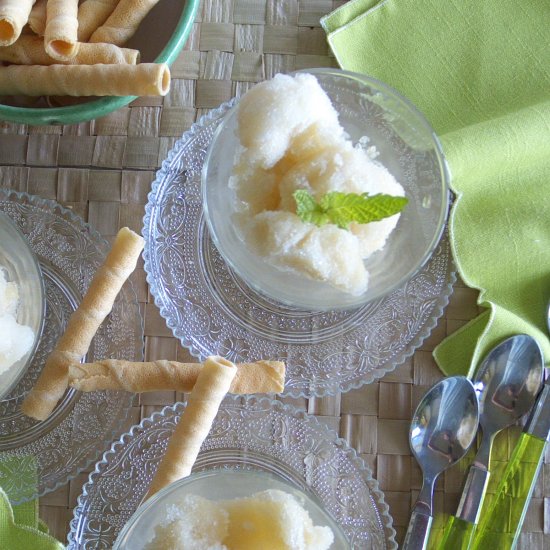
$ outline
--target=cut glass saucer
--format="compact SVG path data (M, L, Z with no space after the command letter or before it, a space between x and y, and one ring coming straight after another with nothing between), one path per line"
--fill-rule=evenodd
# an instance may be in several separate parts
M229 102L206 115L178 140L157 174L148 198L144 220L143 235L146 241L144 255L147 280L156 303L173 334L195 356L202 359L209 355L221 355L236 363L265 359L285 361L287 368L285 393L297 397L323 396L348 391L374 381L404 362L430 334L448 302L455 276L448 241L443 238L430 259L412 279L386 297L353 310L326 312L305 311L286 306L263 296L251 288L228 267L213 244L204 220L201 190L201 173L207 150L216 129L233 103Z
M366 464L346 442L316 419L293 407L267 398L229 396L224 400L192 471L230 468L269 472L312 494L343 529L353 549L392 550L396 548L395 533L384 497ZM98 463L83 489L75 509L68 541L70 550L110 549L118 534L144 498L177 421L186 405L179 403L145 419L117 441Z

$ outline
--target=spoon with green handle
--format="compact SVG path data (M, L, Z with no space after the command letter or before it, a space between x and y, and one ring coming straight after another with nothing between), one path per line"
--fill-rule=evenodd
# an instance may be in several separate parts
M547 376L543 388L538 397L496 490L494 497L488 509L484 514L473 541L473 548L477 549L493 547L504 550L514 548L520 534L525 516L542 463L547 443L550 437L550 377ZM550 333L550 302L547 313L547 325Z
M411 422L409 437L411 449L423 472L423 482L421 491L414 506L402 550L422 550L426 548L433 515L433 493L435 481L440 474L463 457L472 443L477 431L479 417L478 402L473 385L466 377L456 376L441 380L428 391L419 404Z
M540 348L534 339L526 335L516 335L504 341L491 350L477 370L472 381L479 399L480 417L480 426L483 433L480 446L468 473L455 517L450 518L445 528L439 549L464 550L470 548L479 518L490 474L488 469L492 444L497 433L515 423L531 409L540 387L543 371L543 362Z

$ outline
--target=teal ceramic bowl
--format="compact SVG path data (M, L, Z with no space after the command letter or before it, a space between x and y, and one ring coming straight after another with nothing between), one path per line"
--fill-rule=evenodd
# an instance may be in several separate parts
M172 64L182 49L188 37L194 21L200 0L161 0L144 20L134 37L123 46L140 50L141 54L141 62L154 62ZM46 125L75 124L101 117L126 105L135 100L136 96L121 96L84 99L79 104L57 107L50 107L46 105L38 107L26 107L10 105L0 103L0 120L33 125Z

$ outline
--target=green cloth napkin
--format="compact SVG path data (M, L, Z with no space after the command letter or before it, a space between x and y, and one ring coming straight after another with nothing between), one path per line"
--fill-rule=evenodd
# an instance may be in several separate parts
M550 362L550 344L546 329L546 305L550 297L550 2L546 0L450 0L352 0L321 20L333 52L342 68L367 74L388 83L410 99L426 116L441 139L452 176L452 187L457 197L450 214L449 227L452 250L460 274L467 285L480 290L479 304L487 310L443 341L434 352L437 363L446 374L470 374L491 347L506 337L518 333L527 333L537 339Z
M13 550L63 550L65 546L49 535L47 526L39 518L39 506L38 499L31 498L36 494L38 479L36 458L31 456L7 457L0 461L0 549ZM28 498L24 503L12 506L7 493L15 489L20 500Z
M64 550L64 545L48 534L45 525L38 519L38 500L30 501L19 505L12 508L8 497L2 488L0 488L0 548L12 550Z

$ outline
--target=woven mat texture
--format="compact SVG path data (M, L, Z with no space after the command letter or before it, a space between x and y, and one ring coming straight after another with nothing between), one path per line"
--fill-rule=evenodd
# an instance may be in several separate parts
M282 72L308 67L335 66L318 20L343 2L323 0L204 0L186 47L173 66L173 80L170 92L165 98L140 98L132 104L98 120L71 126L48 126L36 127L0 122L0 185L58 201L80 215L109 240L121 226L127 226L141 233L145 202L156 170L180 135L210 109L246 91L256 82ZM379 381L342 395L308 400L283 399L318 417L348 441L369 464L387 499L399 542L403 538L412 505L420 489L421 475L408 447L408 425L417 403L426 390L442 376L435 365L431 353L437 343L477 314L476 293L458 282L443 317L430 337L412 358ZM133 277L145 322L145 352L147 360L164 359L193 360L167 328L149 293L141 263ZM526 518L519 547L537 550L550 547L550 451ZM72 510L89 473L82 473L67 485L41 498L40 514L56 537L65 541ZM437 485L435 500L436 511L452 512L456 509L465 466L459 466L442 476ZM174 392L159 392L136 397L131 422L135 423L181 398ZM508 451L518 434L518 428L501 435L509 442Z

